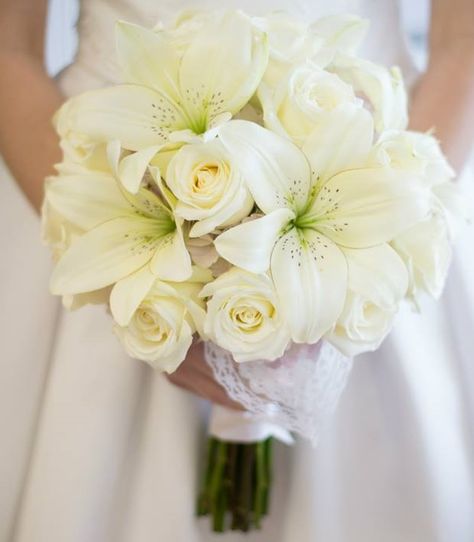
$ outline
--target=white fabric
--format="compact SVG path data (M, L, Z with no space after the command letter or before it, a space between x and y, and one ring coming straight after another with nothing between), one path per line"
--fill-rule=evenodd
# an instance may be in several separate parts
M198 481L198 464L203 461L206 404L174 386L144 365L127 359L110 331L110 321L101 308L91 307L69 315L46 293L50 262L38 241L38 223L5 172L0 183L0 294L2 303L0 333L0 542L256 542L468 542L474 539L473 449L474 445L474 371L472 361L474 346L474 308L472 236L470 232L460 243L446 293L438 306L430 303L422 317L405 313L378 353L358 358L332 425L316 451L303 442L291 448L276 444L275 484L271 512L262 532L244 536L233 534L213 536L205 519L196 520L193 513ZM220 0L84 0L80 25L81 45L77 62L64 75L60 84L69 95L115 78L111 57L114 17L145 22L147 14L167 17L185 5L220 6ZM228 0L224 3L260 13L283 7L309 18L344 9L371 17L375 25L366 46L376 58L408 65L397 27L396 0Z
M213 405L210 413L208 425L208 431L209 435L225 441L252 443L261 441L271 437L289 445L294 443L294 439L289 432L273 422L272 413L262 414L252 414L246 411L242 411L229 409L220 405Z

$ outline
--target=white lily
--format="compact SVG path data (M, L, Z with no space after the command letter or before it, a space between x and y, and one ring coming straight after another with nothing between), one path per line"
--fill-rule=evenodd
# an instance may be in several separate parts
M199 26L188 42L178 47L168 32L150 30L120 21L117 26L117 45L118 59L124 75L125 84L92 91L71 99L61 109L56 120L57 129L62 139L97 143L110 142L114 146L112 162L117 159L116 142L129 152L116 166L117 173L127 190L136 194L148 164L164 145L188 141L205 133L240 110L253 95L264 73L269 58L265 34L255 26L250 18L238 11L218 12Z
M249 271L260 273L270 270L287 317L294 342L314 343L332 327L343 309L347 288L347 263L339 247L365 248L387 242L424 217L429 210L424 191L406 175L387 168L364 169L359 166L365 162L373 140L373 127L370 115L364 109L339 111L338 123L333 116L330 122L318 126L303 148L304 153L288 140L252 123L234 120L220 128L219 137L239 166L256 203L266 216L237 226L220 235L215 242L217 251L231 263Z
M85 233L74 241L59 260L51 278L51 290L53 294L67 295L93 291L126 280L129 289L128 296L134 299L127 301L129 312L142 299L155 279L180 281L185 280L191 275L191 261L183 239L180 221L175 219L171 210L149 189L141 188L136 195L131 195L121 188L111 175L95 173L87 176L63 176L49 182L47 188L48 203L54 208L58 209L66 220Z

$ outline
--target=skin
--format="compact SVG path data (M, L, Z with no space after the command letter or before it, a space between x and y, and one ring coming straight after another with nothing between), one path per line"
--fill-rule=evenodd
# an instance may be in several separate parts
M44 68L44 40L47 0L0 0L0 70L2 81L0 88L0 151L22 190L35 209L40 210L43 194L43 179L54 172L53 165L62 159L57 137L52 127L51 117L65 99ZM424 131L435 127L435 133L452 165L459 170L467 159L474 137L474 2L470 0L432 0L428 67L413 93L411 105L411 129ZM173 375L168 377L171 382L198 395L232 408L239 408L226 395L224 390L213 379L211 370L203 360L202 344L197 343L191 348L186 360Z

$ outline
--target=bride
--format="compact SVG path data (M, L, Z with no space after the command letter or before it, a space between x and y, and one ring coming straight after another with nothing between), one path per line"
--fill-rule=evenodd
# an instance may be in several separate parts
M53 81L42 68L47 0L0 0L0 151L13 176L0 171L0 302L0 542L203 542L219 539L210 533L207 521L194 518L194 501L205 429L206 399L229 406L229 401L202 361L202 352L197 346L170 382L147 366L128 360L110 332L104 309L92 306L79 312L65 313L48 293L49 257L39 246L39 222L17 186L37 212L42 204L42 181L61 156L50 118L66 96L114 82L117 76L113 58L113 25L118 18L149 25L157 19L168 20L184 7L236 7L257 15L282 8L308 21L329 13L350 12L369 18L372 22L365 53L374 60L401 66L408 82L412 84L411 127L423 131L433 126L453 166L461 171L468 157L474 134L474 5L472 0L432 0L428 70L418 79L404 46L396 0L147 0L82 0L79 24L79 50L74 63ZM275 542L466 542L474 540L474 371L471 358L474 347L474 293L466 279L474 273L472 247L467 239L460 241L446 294L437 307L428 305L422 316L404 313L379 352L359 357L338 412L317 450L301 442L291 448L277 446L272 512L261 533L221 535L221 539Z

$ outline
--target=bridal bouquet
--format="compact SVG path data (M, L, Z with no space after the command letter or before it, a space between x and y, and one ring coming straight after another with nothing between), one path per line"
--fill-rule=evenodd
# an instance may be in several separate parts
M399 70L375 64L355 54L368 24L355 16L330 16L307 25L280 12L257 18L238 11L184 12L173 24L149 29L123 22L117 23L117 57L123 83L77 95L66 102L54 118L64 155L55 176L47 180L43 214L43 234L57 261L50 288L71 309L90 303L102 303L109 308L115 333L130 355L170 374L182 363L195 337L226 350L240 366L257 361L280 363L294 345L329 344L348 357L377 348L388 332L403 299L416 306L423 293L439 297L449 265L452 233L459 213L452 172L433 135L408 131L406 91ZM245 530L259 523L267 508L270 455L269 441L246 447L213 439L200 513L212 514L216 531L227 527L227 510L232 514L232 528Z

